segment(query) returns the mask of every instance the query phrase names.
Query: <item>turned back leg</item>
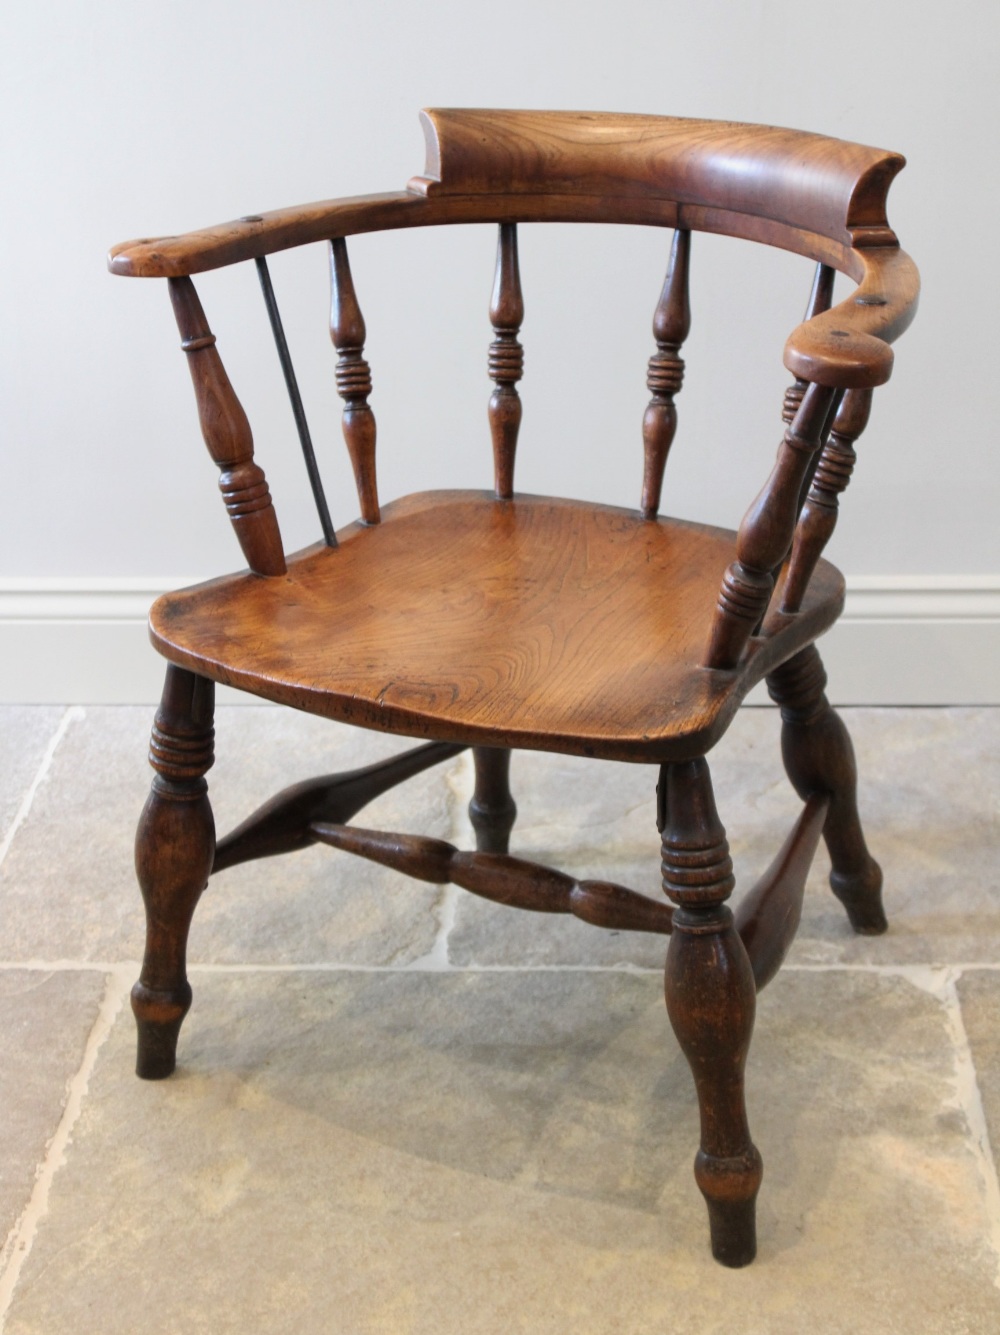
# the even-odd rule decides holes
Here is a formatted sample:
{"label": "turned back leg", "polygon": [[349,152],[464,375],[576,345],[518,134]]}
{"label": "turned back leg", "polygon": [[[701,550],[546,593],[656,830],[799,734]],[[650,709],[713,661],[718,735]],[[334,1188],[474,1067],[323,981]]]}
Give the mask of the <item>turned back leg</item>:
{"label": "turned back leg", "polygon": [[475,770],[475,791],[469,806],[469,816],[475,832],[478,851],[505,854],[509,852],[509,839],[517,814],[517,808],[510,792],[509,779],[511,753],[508,749],[476,746],[473,750]]}
{"label": "turned back leg", "polygon": [[214,824],[204,775],[213,763],[213,721],[214,683],[172,665],[168,667],[161,703],[153,726],[149,757],[156,776],[139,822],[136,839],[136,867],[146,911],[146,944],[141,974],[131,993],[138,1031],[137,1075],[149,1079],[163,1078],[173,1072],[179,1031],[192,999],[186,973],[186,945],[193,912],[212,869],[215,846]]}
{"label": "turned back leg", "polygon": [[695,1079],[701,1118],[701,1144],[695,1160],[695,1178],[708,1206],[713,1256],[731,1268],[748,1264],[756,1255],[755,1202],[762,1175],[762,1161],[749,1133],[744,1096],[744,1069],[754,1021],[756,989],[750,961],[725,902],[735,883],[725,834],[716,811],[707,764],[703,759],[662,767],[660,784],[663,890],[677,904],[666,962],[665,991],[668,1015]]}
{"label": "turned back leg", "polygon": [[783,758],[788,777],[803,800],[816,793],[829,793],[831,800],[823,834],[832,863],[830,883],[834,893],[843,903],[855,932],[877,935],[888,928],[881,897],[882,871],[867,848],[857,807],[857,773],[853,748],[845,725],[829,703],[825,694],[826,674],[815,646],[807,647],[767,677],[769,693],[781,709]]}

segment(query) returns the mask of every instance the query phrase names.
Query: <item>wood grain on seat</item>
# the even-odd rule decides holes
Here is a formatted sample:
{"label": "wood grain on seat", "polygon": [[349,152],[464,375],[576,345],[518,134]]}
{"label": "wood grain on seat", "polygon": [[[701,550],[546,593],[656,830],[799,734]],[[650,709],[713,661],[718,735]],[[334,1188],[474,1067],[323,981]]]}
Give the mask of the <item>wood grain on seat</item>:
{"label": "wood grain on seat", "polygon": [[843,580],[833,566],[821,561],[800,612],[791,617],[773,612],[737,672],[701,668],[720,574],[734,555],[735,533],[673,519],[644,520],[634,511],[527,495],[500,502],[489,492],[425,492],[386,505],[380,526],[352,525],[340,533],[338,548],[314,547],[289,560],[286,576],[266,579],[245,572],[165,596],[151,610],[151,633],[158,650],[180,666],[273,700],[360,725],[422,736],[638,760],[701,754],[711,746],[752,684],[830,625],[842,608]]}

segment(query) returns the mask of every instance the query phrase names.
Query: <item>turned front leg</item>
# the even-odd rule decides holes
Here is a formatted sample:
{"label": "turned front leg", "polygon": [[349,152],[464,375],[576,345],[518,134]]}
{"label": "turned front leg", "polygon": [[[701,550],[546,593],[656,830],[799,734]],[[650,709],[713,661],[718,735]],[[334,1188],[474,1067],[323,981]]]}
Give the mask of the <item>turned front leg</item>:
{"label": "turned front leg", "polygon": [[786,771],[798,795],[804,799],[815,794],[829,793],[831,799],[823,833],[831,861],[830,885],[845,908],[852,926],[857,933],[872,935],[884,932],[888,926],[882,902],[882,870],[867,849],[857,805],[857,772],[852,742],[843,722],[825,696],[826,674],[816,646],[808,646],[767,677],[770,696],[780,706],[782,721],[782,753]]}
{"label": "turned front leg", "polygon": [[756,990],[750,962],[725,901],[735,886],[725,833],[716,811],[707,763],[700,759],[662,767],[660,779],[663,887],[677,906],[666,963],[665,990],[668,1015],[695,1079],[701,1118],[701,1145],[695,1160],[695,1178],[708,1207],[713,1256],[724,1265],[738,1267],[750,1263],[756,1254],[755,1203],[762,1176],[762,1160],[750,1137],[744,1097],[744,1068],[754,1023]]}
{"label": "turned front leg", "polygon": [[186,973],[186,945],[194,909],[211,872],[215,847],[215,829],[204,776],[213,763],[213,723],[214,683],[172,665],[167,670],[163,693],[152,731],[149,760],[156,774],[136,832],[135,864],[146,911],[146,944],[141,974],[130,995],[138,1030],[137,1074],[144,1079],[161,1079],[173,1072],[179,1030],[192,1001]]}
{"label": "turned front leg", "polygon": [[477,851],[506,854],[509,850],[509,839],[517,814],[517,808],[510,791],[509,778],[511,752],[505,748],[477,747],[473,749],[475,772],[475,791],[469,806],[469,816],[475,831]]}

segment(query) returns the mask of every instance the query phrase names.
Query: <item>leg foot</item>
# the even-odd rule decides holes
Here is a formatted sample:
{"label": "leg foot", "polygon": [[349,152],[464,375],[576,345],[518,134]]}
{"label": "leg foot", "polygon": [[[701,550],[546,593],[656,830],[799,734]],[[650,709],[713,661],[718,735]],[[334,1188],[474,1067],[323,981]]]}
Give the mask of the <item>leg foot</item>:
{"label": "leg foot", "polygon": [[473,752],[476,778],[474,795],[469,805],[469,814],[476,836],[477,851],[504,854],[509,853],[509,839],[517,814],[517,808],[509,788],[510,750],[488,747],[474,747]]}
{"label": "leg foot", "polygon": [[150,794],[141,817],[136,838],[136,868],[146,910],[146,945],[141,974],[131,994],[138,1030],[137,1075],[147,1079],[161,1079],[173,1072],[179,1031],[192,999],[186,972],[186,945],[194,909],[211,872],[215,846],[214,824],[204,777],[213,760],[213,683],[170,665],[150,744],[150,762],[156,772]]}
{"label": "leg foot", "polygon": [[701,1145],[695,1161],[695,1178],[708,1207],[713,1257],[730,1267],[746,1266],[756,1255],[755,1204],[762,1176],[762,1160],[750,1137],[744,1097],[744,1071],[755,1015],[756,989],[751,964],[724,900],[733,890],[732,866],[723,827],[719,821],[704,759],[664,767],[660,787],[665,798],[662,861],[664,891],[677,903],[666,964],[665,992],[668,1015],[696,1082],[701,1120]]}
{"label": "leg foot", "polygon": [[803,801],[815,793],[829,793],[831,801],[823,833],[832,864],[830,883],[834,894],[843,903],[854,931],[871,936],[885,932],[888,925],[882,902],[882,871],[866,846],[857,805],[857,772],[853,748],[845,725],[825,697],[826,674],[816,647],[811,645],[777,669],[767,678],[770,696],[781,706],[783,760],[790,780]]}
{"label": "leg foot", "polygon": [[158,995],[138,981],[132,989],[131,1003],[137,1026],[137,1050],[136,1073],[140,1078],[150,1080],[163,1079],[173,1073],[176,1063],[176,1050],[180,1029],[191,1002],[191,991],[188,985],[186,998],[177,996],[177,992]]}
{"label": "leg foot", "polygon": [[864,935],[880,935],[887,931],[888,923],[882,901],[882,890],[883,876],[879,864],[869,855],[866,865],[854,872],[831,870],[830,883],[833,892],[845,908],[851,925],[856,933]]}
{"label": "leg foot", "polygon": [[[749,1199],[728,1200],[718,1194],[720,1185],[715,1165],[704,1164],[704,1172],[700,1154],[695,1167],[696,1180],[705,1197],[708,1211],[712,1254],[717,1261],[730,1268],[740,1268],[749,1264],[755,1259],[757,1250],[755,1213],[756,1190]],[[755,1174],[759,1183],[762,1170],[760,1156],[755,1152],[755,1160],[740,1160],[738,1167],[739,1175],[742,1180],[751,1179]]]}

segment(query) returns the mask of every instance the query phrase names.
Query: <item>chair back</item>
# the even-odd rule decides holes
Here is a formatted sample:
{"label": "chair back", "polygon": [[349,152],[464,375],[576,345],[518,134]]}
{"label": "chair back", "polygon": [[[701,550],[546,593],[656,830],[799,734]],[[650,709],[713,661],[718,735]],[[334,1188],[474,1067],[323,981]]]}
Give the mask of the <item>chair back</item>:
{"label": "chair back", "polygon": [[[347,239],[357,233],[417,226],[494,222],[499,230],[490,315],[494,335],[488,356],[495,492],[502,501],[514,495],[514,467],[522,409],[517,387],[524,365],[520,333],[524,310],[518,261],[518,225],[534,222],[609,222],[674,228],[668,272],[653,317],[654,350],[646,372],[650,398],[641,424],[644,458],[639,509],[653,523],[658,515],[664,470],[677,426],[675,399],[684,379],[681,349],[690,329],[689,282],[692,232],[708,231],[771,245],[808,257],[818,265],[805,318],[786,340],[784,361],[794,378],[784,402],[785,431],[773,470],[739,527],[735,558],[722,576],[705,666],[733,670],[771,603],[779,572],[787,561],[780,611],[794,617],[835,522],[838,501],[855,463],[854,444],[868,418],[872,389],[889,379],[893,340],[907,327],[916,309],[919,278],[886,219],[886,192],[905,160],[897,154],[814,134],[757,125],[640,115],[438,109],[421,113],[426,142],[426,168],[400,192],[344,199],[248,217],[186,236],[131,242],[113,249],[108,266],[118,274],[167,277],[208,451],[218,466],[224,502],[250,569],[267,577],[287,571],[277,520],[246,416],[227,376],[191,276],[240,261],[254,259],[290,397],[325,542],[337,544],[267,265],[267,254],[320,240],[330,245],[331,334],[337,354],[335,376],[363,522],[380,522],[371,370],[364,355],[366,328],[350,270]],[[859,285],[845,301],[832,308],[833,276],[839,269]]]}

